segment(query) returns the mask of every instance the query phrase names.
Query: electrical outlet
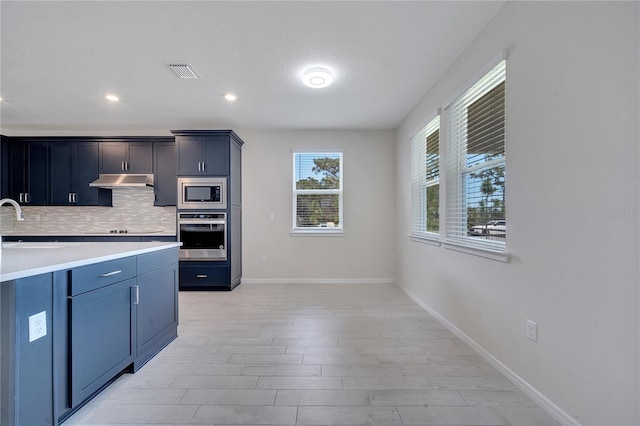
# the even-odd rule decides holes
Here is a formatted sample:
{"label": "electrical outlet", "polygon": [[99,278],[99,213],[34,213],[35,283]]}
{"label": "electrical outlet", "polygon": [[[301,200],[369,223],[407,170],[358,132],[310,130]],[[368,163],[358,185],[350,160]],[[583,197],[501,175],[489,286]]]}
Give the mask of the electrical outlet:
{"label": "electrical outlet", "polygon": [[526,322],[526,332],[527,336],[531,341],[536,342],[538,341],[538,332],[537,323],[531,320],[527,319]]}
{"label": "electrical outlet", "polygon": [[267,258],[266,260],[266,254],[262,254],[261,256],[261,260],[262,262],[266,262]]}
{"label": "electrical outlet", "polygon": [[268,216],[269,221],[273,221],[272,222],[275,220],[275,216],[274,213],[269,213]]}
{"label": "electrical outlet", "polygon": [[35,215],[35,220],[36,222],[40,222],[41,218],[40,215]]}
{"label": "electrical outlet", "polygon": [[29,342],[32,342],[38,339],[47,335],[46,316],[46,310],[28,317],[29,323]]}

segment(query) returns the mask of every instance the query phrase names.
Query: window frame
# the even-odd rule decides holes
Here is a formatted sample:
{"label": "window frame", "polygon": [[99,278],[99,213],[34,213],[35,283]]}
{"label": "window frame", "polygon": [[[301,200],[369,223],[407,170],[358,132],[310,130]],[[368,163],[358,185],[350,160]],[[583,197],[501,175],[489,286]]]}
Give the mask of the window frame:
{"label": "window frame", "polygon": [[[310,235],[323,236],[344,236],[344,150],[292,150],[292,219],[291,236],[306,236]],[[313,158],[321,158],[325,156],[338,156],[339,160],[339,189],[296,189],[296,176],[297,164],[296,159],[298,154],[317,155]],[[316,194],[320,195],[327,194],[338,194],[338,213],[339,225],[332,227],[297,227],[297,199],[298,195],[314,195]]]}
{"label": "window frame", "polygon": [[[410,238],[415,241],[439,245],[441,236],[441,223],[442,216],[440,199],[442,194],[442,169],[441,164],[442,150],[441,112],[439,108],[434,114],[430,115],[428,120],[414,132],[410,139],[411,151],[411,225]],[[428,188],[438,185],[438,212],[439,224],[437,232],[429,231],[427,213],[429,209],[427,193]],[[437,176],[430,178],[427,164],[428,158],[428,138],[438,131],[438,165]]]}
{"label": "window frame", "polygon": [[[444,220],[440,222],[441,232],[444,236],[442,241],[444,247],[505,262],[509,259],[506,234],[504,242],[492,241],[481,241],[468,235],[467,225],[468,205],[468,199],[465,187],[465,176],[478,170],[503,166],[506,173],[507,163],[506,153],[507,149],[506,124],[507,107],[505,92],[504,106],[505,112],[504,155],[499,159],[493,159],[480,164],[468,166],[466,162],[466,149],[468,141],[465,130],[464,137],[455,137],[461,133],[453,133],[452,111],[464,96],[473,91],[499,66],[503,66],[502,76],[471,100],[460,104],[466,108],[503,82],[506,84],[507,63],[505,51],[485,67],[460,90],[445,103],[443,109],[444,127],[441,121],[441,139],[443,135],[442,128],[445,127],[444,136],[445,151],[441,150],[441,164],[444,158],[444,169],[440,169],[445,181]],[[504,184],[506,188],[507,181],[505,173]],[[506,215],[507,208],[505,204],[504,209]]]}

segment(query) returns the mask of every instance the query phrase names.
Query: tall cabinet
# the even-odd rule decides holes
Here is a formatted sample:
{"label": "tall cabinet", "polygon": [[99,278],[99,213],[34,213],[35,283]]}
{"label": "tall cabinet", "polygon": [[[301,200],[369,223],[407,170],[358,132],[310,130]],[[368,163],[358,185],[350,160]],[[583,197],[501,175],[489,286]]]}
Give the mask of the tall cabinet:
{"label": "tall cabinet", "polygon": [[180,261],[180,288],[185,290],[194,289],[231,290],[240,284],[242,275],[242,219],[241,150],[244,143],[236,133],[230,130],[176,130],[171,132],[175,135],[176,165],[176,174],[180,177],[198,177],[207,176],[227,178],[227,208],[212,211],[225,212],[227,217],[227,261]]}

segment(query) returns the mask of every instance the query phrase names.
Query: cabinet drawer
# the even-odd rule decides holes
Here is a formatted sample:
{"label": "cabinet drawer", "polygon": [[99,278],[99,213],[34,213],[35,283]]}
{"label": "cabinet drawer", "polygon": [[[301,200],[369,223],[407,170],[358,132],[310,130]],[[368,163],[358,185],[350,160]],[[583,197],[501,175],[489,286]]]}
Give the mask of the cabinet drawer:
{"label": "cabinet drawer", "polygon": [[[180,288],[187,287],[229,287],[229,266],[212,266],[201,264],[198,262],[181,262],[179,270],[179,282]],[[194,263],[192,267],[189,263]]]}
{"label": "cabinet drawer", "polygon": [[159,268],[159,266],[164,266],[178,263],[178,247],[175,248],[163,250],[140,255],[137,256],[137,274],[139,276]]}
{"label": "cabinet drawer", "polygon": [[130,257],[94,264],[76,268],[71,271],[71,282],[70,295],[73,296],[131,278],[136,277],[136,257]]}

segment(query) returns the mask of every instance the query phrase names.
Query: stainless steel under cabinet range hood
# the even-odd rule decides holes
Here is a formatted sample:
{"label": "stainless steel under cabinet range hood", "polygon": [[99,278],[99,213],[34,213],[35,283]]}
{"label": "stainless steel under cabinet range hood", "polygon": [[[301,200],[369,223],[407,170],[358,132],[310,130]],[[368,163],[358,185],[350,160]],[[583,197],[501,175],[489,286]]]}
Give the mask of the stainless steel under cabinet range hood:
{"label": "stainless steel under cabinet range hood", "polygon": [[109,188],[138,187],[144,187],[148,186],[152,187],[154,184],[153,174],[100,174],[98,179],[89,184],[90,187]]}

